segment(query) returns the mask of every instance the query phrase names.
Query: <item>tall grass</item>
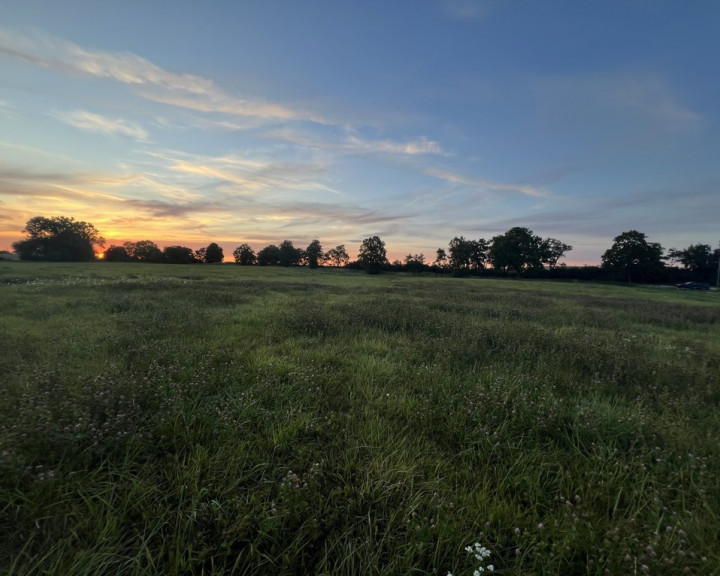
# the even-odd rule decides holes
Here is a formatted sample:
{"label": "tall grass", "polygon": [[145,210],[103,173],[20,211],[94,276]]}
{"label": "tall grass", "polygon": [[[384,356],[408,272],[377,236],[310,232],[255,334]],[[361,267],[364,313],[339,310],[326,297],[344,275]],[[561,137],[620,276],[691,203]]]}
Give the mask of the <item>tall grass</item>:
{"label": "tall grass", "polygon": [[497,574],[720,574],[720,302],[715,294],[684,294],[655,289],[491,280],[362,275],[331,270],[277,270],[228,266],[36,265],[0,263],[0,535],[0,572],[10,574],[472,574],[477,564],[464,548],[480,541]]}

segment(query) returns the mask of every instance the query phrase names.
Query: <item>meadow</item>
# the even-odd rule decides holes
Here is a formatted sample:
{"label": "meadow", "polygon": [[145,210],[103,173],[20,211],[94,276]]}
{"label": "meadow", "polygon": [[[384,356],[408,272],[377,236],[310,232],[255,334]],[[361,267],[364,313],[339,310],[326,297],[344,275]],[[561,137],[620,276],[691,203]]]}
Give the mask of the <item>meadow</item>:
{"label": "meadow", "polygon": [[0,573],[83,575],[205,574],[472,575],[474,571],[510,575],[720,574],[720,294],[645,287],[388,274],[374,276],[344,270],[194,265],[0,263]]}

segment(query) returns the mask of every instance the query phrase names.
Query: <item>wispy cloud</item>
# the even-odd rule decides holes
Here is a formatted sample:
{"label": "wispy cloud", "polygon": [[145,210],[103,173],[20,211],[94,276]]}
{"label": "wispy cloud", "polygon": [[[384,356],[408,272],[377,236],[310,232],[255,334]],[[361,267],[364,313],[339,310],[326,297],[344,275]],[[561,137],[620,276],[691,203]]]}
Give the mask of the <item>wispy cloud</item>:
{"label": "wispy cloud", "polygon": [[553,195],[546,190],[528,185],[492,182],[481,178],[472,177],[449,171],[429,168],[424,171],[428,175],[448,182],[485,190],[491,190],[501,192],[507,192],[542,198],[549,198]]}
{"label": "wispy cloud", "polygon": [[124,185],[134,180],[137,176],[133,174],[112,174],[100,172],[57,171],[45,171],[30,169],[25,166],[0,162],[0,193],[11,194],[18,184],[30,184],[34,187],[45,186],[56,186],[60,187],[76,185],[99,186],[113,186]]}
{"label": "wispy cloud", "polygon": [[147,141],[148,135],[144,128],[138,124],[118,118],[110,118],[94,113],[81,110],[76,111],[60,112],[55,113],[54,116],[66,123],[79,129],[109,135],[114,135],[127,136],[142,141]]}
{"label": "wispy cloud", "polygon": [[318,115],[259,99],[245,98],[230,94],[219,87],[210,79],[195,74],[181,74],[167,70],[134,53],[126,52],[110,52],[87,49],[69,41],[38,31],[28,34],[19,34],[0,27],[0,54],[27,62],[37,66],[109,79],[138,88],[140,95],[148,99],[167,104],[207,112],[221,112],[235,115],[279,119],[295,119],[322,122],[322,118]]}
{"label": "wispy cloud", "polygon": [[283,128],[265,133],[264,137],[282,140],[307,148],[352,155],[361,155],[388,154],[401,156],[448,155],[439,142],[431,140],[424,136],[407,140],[375,139],[360,137],[355,130],[345,127],[341,133],[328,134],[304,133],[288,128]]}
{"label": "wispy cloud", "polygon": [[211,156],[191,154],[172,150],[147,152],[155,163],[160,162],[167,181],[175,177],[185,179],[189,176],[209,182],[215,187],[228,184],[233,195],[241,194],[250,195],[261,193],[265,194],[311,192],[339,194],[337,190],[326,183],[328,169],[325,163],[316,160],[296,161],[263,158],[251,153],[244,155],[231,153],[220,156]]}
{"label": "wispy cloud", "polygon": [[[369,138],[359,132],[358,128],[339,120],[331,121],[318,112],[273,102],[262,98],[241,96],[229,93],[207,78],[193,74],[186,74],[169,71],[134,53],[92,50],[37,30],[30,33],[12,32],[0,26],[0,55],[56,71],[108,79],[130,86],[142,98],[170,106],[202,113],[202,117],[193,116],[186,118],[188,126],[225,130],[263,130],[254,136],[265,138],[277,138],[310,148],[345,154],[411,156],[447,154],[439,142],[423,136],[405,139]],[[78,128],[102,133],[128,136],[141,140],[149,138],[144,127],[121,119],[108,118],[86,111],[75,111],[55,114],[63,121]],[[157,124],[171,128],[182,128],[177,118],[172,121],[162,118]],[[267,130],[268,124],[273,125],[275,130]]]}
{"label": "wispy cloud", "polygon": [[368,140],[353,136],[349,136],[345,142],[340,144],[339,148],[350,152],[361,153],[365,152],[370,153],[394,154],[414,156],[417,155],[432,155],[445,154],[439,143],[423,137],[415,140],[406,141],[378,140]]}

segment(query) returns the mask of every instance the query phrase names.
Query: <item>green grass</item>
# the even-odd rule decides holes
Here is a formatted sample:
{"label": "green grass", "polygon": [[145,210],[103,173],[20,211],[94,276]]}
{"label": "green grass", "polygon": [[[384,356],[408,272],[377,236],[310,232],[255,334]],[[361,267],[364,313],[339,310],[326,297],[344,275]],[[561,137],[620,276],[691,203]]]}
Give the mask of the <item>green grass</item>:
{"label": "green grass", "polygon": [[478,564],[463,548],[477,541],[488,548],[497,574],[720,574],[720,300],[717,293],[686,293],[667,289],[586,284],[365,274],[339,270],[113,264],[0,263],[0,574],[397,574],[470,575]]}

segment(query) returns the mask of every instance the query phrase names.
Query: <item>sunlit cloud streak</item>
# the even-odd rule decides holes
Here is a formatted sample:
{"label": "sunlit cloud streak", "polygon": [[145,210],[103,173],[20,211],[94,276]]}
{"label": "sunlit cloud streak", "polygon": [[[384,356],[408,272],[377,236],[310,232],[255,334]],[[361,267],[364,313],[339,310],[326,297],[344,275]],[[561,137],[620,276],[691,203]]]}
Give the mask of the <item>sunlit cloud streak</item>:
{"label": "sunlit cloud streak", "polygon": [[80,110],[65,112],[57,112],[53,115],[67,124],[79,129],[107,135],[114,135],[127,136],[142,141],[147,141],[148,135],[144,128],[138,124],[118,118],[110,118],[91,112]]}
{"label": "sunlit cloud streak", "polygon": [[381,139],[373,140],[356,135],[355,131],[346,128],[343,134],[329,135],[323,135],[302,133],[288,128],[284,128],[266,132],[263,137],[286,141],[307,148],[352,155],[366,155],[387,154],[403,156],[446,155],[440,143],[424,137],[403,141],[387,139]]}
{"label": "sunlit cloud streak", "polygon": [[429,168],[424,171],[428,175],[452,183],[481,189],[514,193],[541,198],[551,198],[552,194],[545,190],[527,185],[492,182],[481,178],[470,177],[457,173],[433,168]]}
{"label": "sunlit cloud streak", "polygon": [[312,160],[301,162],[260,159],[231,153],[220,156],[204,156],[168,150],[159,150],[146,153],[160,162],[166,171],[165,177],[173,178],[173,174],[183,177],[191,176],[217,183],[233,184],[232,194],[280,193],[313,191],[340,194],[336,190],[321,180],[327,176],[327,167],[323,162]]}
{"label": "sunlit cloud streak", "polygon": [[181,74],[169,71],[138,55],[128,52],[110,52],[86,49],[72,42],[38,31],[28,34],[15,33],[0,27],[0,54],[38,66],[102,78],[106,78],[138,88],[139,94],[145,98],[162,103],[205,112],[221,112],[235,115],[257,117],[269,119],[292,119],[325,122],[319,115],[294,109],[278,104],[257,99],[237,97],[226,92],[209,79],[193,74]]}

